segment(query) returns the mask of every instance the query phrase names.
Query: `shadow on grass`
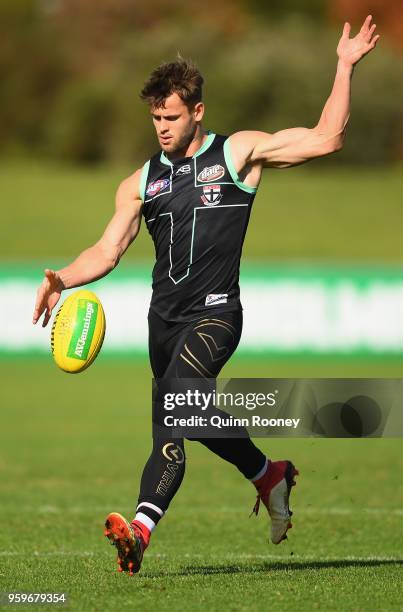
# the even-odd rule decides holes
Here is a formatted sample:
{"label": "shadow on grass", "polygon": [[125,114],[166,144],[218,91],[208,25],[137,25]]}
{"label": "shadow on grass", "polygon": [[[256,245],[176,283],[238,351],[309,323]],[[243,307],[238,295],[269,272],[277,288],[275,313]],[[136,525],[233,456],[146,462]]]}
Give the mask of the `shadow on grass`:
{"label": "shadow on grass", "polygon": [[403,565],[403,559],[367,559],[357,559],[353,560],[347,559],[338,559],[340,560],[317,561],[301,561],[265,562],[257,564],[206,565],[192,565],[186,566],[178,571],[173,571],[145,572],[140,575],[144,578],[153,578],[183,576],[225,574],[240,574],[281,571],[290,571],[332,569],[343,569],[365,567],[375,567],[393,565]]}

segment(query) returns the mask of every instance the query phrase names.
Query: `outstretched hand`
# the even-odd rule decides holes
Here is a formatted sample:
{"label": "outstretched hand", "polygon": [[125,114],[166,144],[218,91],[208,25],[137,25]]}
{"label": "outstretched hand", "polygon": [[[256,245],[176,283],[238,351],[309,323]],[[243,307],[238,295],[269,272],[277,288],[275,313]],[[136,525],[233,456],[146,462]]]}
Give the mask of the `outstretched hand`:
{"label": "outstretched hand", "polygon": [[60,277],[55,270],[45,269],[45,277],[37,292],[37,297],[33,317],[33,324],[36,324],[41,315],[45,310],[45,315],[42,323],[42,327],[45,327],[49,321],[53,309],[59,300],[62,291],[64,286]]}
{"label": "outstretched hand", "polygon": [[349,23],[345,23],[342,36],[337,47],[337,53],[340,60],[345,64],[353,66],[357,63],[367,54],[374,49],[380,36],[374,34],[376,28],[376,24],[371,24],[372,20],[372,16],[370,14],[365,20],[359,32],[354,38],[350,38],[351,26]]}

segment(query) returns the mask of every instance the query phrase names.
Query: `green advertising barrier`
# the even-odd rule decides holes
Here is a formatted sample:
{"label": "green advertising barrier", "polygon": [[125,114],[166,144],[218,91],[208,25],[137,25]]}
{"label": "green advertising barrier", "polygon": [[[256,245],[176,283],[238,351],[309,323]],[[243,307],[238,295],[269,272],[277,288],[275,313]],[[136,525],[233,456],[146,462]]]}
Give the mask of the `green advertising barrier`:
{"label": "green advertising barrier", "polygon": [[[403,355],[403,268],[390,266],[344,266],[261,263],[257,265],[244,264],[241,271],[241,298],[244,310],[244,329],[238,352],[252,354],[297,354],[399,355]],[[97,293],[105,309],[107,329],[103,351],[110,353],[147,353],[147,314],[151,293],[152,263],[144,262],[136,266],[120,266],[107,277],[91,285],[91,289]],[[28,263],[1,265],[0,270],[0,307],[3,323],[0,332],[0,353],[5,354],[19,354],[49,351],[50,324],[46,329],[32,325],[32,313],[37,289],[43,277],[43,265]],[[48,261],[47,265],[57,268],[67,262]]]}

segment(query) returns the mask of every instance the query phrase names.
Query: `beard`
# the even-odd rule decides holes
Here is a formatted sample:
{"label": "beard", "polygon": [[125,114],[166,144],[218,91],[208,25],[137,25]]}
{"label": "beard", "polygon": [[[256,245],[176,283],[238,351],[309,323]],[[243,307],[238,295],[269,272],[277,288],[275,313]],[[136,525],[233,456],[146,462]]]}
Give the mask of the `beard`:
{"label": "beard", "polygon": [[184,133],[181,136],[178,140],[172,140],[172,142],[166,145],[161,144],[162,149],[166,152],[172,154],[179,154],[187,150],[189,146],[194,139],[197,131],[197,124],[189,127],[189,129]]}

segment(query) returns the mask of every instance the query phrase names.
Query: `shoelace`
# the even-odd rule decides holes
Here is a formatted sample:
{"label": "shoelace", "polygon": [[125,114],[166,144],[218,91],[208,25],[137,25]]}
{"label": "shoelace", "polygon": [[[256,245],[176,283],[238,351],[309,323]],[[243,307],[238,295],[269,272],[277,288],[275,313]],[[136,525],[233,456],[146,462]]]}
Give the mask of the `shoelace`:
{"label": "shoelace", "polygon": [[249,519],[254,513],[257,517],[258,515],[258,514],[260,506],[261,496],[258,492],[256,501],[251,513],[250,512]]}

